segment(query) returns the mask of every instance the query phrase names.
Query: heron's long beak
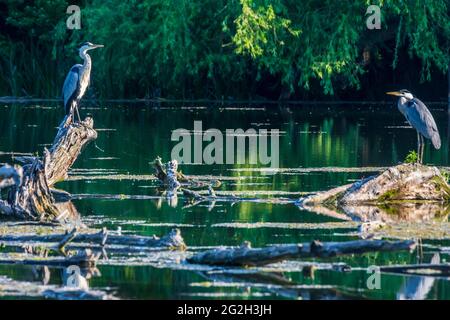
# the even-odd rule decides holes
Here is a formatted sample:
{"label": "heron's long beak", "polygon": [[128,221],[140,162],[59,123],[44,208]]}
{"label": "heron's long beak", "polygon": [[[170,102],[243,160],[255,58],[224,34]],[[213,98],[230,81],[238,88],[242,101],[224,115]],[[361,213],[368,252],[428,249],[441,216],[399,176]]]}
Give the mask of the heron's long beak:
{"label": "heron's long beak", "polygon": [[105,46],[100,44],[95,44],[93,47],[93,49],[97,48],[101,48]]}
{"label": "heron's long beak", "polygon": [[402,93],[398,91],[394,91],[392,92],[386,92],[387,95],[400,96],[402,96]]}

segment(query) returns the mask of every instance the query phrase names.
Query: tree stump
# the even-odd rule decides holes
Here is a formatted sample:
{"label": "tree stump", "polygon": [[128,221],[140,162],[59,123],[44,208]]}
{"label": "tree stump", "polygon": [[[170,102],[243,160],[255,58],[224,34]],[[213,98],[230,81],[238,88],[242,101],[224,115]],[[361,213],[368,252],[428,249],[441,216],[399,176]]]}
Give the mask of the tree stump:
{"label": "tree stump", "polygon": [[60,127],[53,144],[50,149],[44,151],[45,161],[45,172],[48,185],[52,187],[56,182],[65,180],[67,177],[67,172],[76,160],[81,152],[84,146],[97,138],[97,133],[93,128],[93,118],[87,117],[83,122],[76,122],[72,123],[69,116],[69,122],[63,121],[64,125]]}
{"label": "tree stump", "polygon": [[[97,139],[97,133],[93,128],[93,119],[88,117],[84,121],[78,122],[72,122],[72,116],[66,116],[60,126],[52,146],[49,150],[45,149],[43,159],[36,157],[29,157],[18,159],[24,163],[23,167],[4,167],[0,169],[0,181],[6,180],[10,188],[7,201],[0,200],[0,214],[6,215],[21,219],[45,222],[61,222],[59,218],[66,219],[68,215],[73,215],[73,212],[65,212],[64,206],[57,205],[50,189],[56,182],[64,180],[67,176],[67,172],[76,160],[84,147],[91,141]],[[1,177],[3,171],[3,180]]]}

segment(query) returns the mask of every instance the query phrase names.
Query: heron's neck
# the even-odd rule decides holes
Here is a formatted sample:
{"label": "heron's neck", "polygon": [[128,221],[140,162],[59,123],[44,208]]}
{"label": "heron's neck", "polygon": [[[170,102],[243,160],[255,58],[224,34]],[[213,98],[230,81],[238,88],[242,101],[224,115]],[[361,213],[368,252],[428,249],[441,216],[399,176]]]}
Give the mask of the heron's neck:
{"label": "heron's neck", "polygon": [[407,117],[406,114],[408,107],[410,106],[409,103],[412,99],[408,99],[404,97],[400,97],[398,100],[398,104],[397,105],[400,112],[406,117]]}
{"label": "heron's neck", "polygon": [[400,97],[398,100],[398,101],[397,105],[400,112],[404,115],[405,115],[405,113],[407,106],[407,99],[403,97]]}
{"label": "heron's neck", "polygon": [[82,51],[81,53],[80,51],[80,56],[84,61],[83,65],[84,69],[90,69],[91,65],[91,58],[87,52],[88,51]]}
{"label": "heron's neck", "polygon": [[404,105],[405,104],[409,101],[404,97],[400,97],[399,100],[400,104]]}

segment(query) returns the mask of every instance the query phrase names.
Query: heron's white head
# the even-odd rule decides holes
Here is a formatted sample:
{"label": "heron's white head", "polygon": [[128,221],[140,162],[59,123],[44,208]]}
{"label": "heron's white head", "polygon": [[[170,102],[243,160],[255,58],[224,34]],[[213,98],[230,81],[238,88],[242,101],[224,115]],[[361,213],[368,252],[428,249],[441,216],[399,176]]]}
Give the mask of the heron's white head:
{"label": "heron's white head", "polygon": [[87,42],[83,43],[79,50],[80,57],[81,56],[83,56],[89,50],[95,49],[98,48],[104,47],[104,45],[96,44],[94,44],[90,42]]}
{"label": "heron's white head", "polygon": [[391,95],[398,96],[406,99],[407,100],[412,100],[414,97],[412,93],[405,89],[400,89],[402,90],[390,92],[386,92],[386,94]]}

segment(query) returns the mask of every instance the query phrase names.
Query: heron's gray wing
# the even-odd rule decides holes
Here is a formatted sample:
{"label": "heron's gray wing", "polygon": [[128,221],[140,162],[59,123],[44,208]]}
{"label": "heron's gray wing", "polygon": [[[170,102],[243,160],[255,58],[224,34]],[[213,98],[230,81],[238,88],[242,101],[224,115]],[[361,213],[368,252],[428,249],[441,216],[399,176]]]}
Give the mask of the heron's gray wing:
{"label": "heron's gray wing", "polygon": [[408,102],[406,111],[406,115],[408,120],[413,127],[421,134],[427,139],[431,139],[433,144],[436,149],[439,149],[441,145],[441,141],[438,129],[434,119],[431,113],[424,103],[418,99],[415,98]]}
{"label": "heron's gray wing", "polygon": [[66,109],[67,109],[69,100],[71,100],[76,92],[78,88],[79,74],[80,68],[83,66],[80,64],[75,64],[70,70],[65,79],[62,92],[64,101],[64,105]]}

